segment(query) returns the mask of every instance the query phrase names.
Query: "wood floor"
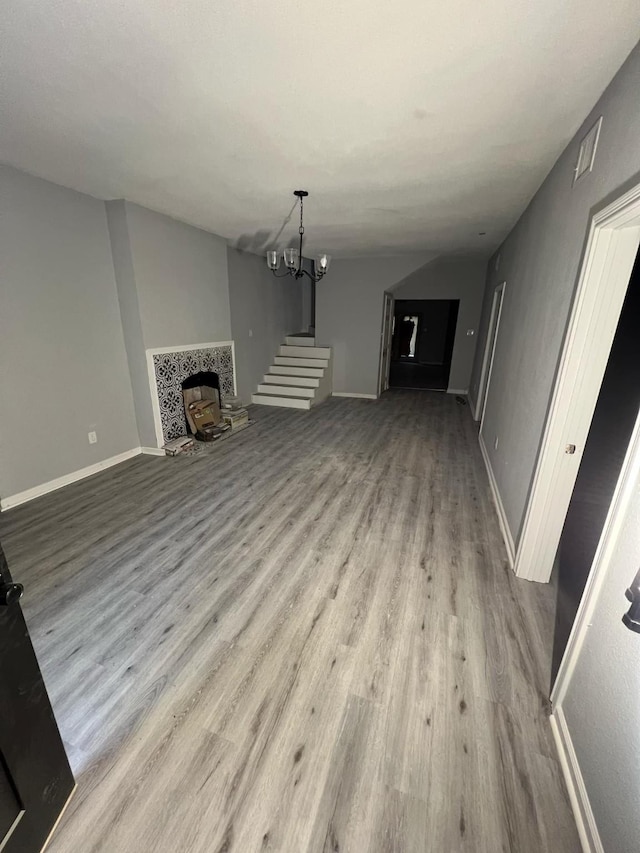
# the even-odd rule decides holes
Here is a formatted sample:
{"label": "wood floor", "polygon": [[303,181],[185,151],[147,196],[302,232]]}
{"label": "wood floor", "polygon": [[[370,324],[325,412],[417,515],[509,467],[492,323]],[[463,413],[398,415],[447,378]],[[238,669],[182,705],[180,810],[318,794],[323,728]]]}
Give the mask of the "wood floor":
{"label": "wood floor", "polygon": [[499,853],[577,853],[580,849],[547,718],[553,611],[551,588],[518,581],[508,568],[469,409],[445,394],[396,391],[377,401],[334,399],[308,412],[256,407],[257,425],[211,452],[188,458],[141,457],[1,516],[0,533],[15,579],[25,584],[24,608],[79,788],[49,848],[52,853],[209,853],[275,851],[290,853]]}

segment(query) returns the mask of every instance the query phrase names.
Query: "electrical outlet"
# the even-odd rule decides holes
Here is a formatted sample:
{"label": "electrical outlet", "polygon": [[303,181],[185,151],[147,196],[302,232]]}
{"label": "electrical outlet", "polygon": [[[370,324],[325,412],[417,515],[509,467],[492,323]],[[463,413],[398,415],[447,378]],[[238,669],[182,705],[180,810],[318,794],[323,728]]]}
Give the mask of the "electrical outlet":
{"label": "electrical outlet", "polygon": [[89,432],[88,433],[88,440],[90,444],[96,444],[98,440],[96,431],[91,431]]}
{"label": "electrical outlet", "polygon": [[497,450],[498,448],[499,443],[499,439],[497,435],[495,436],[494,445],[494,450]]}
{"label": "electrical outlet", "polygon": [[475,330],[473,329],[468,329],[466,333],[467,336],[473,336],[475,332]]}

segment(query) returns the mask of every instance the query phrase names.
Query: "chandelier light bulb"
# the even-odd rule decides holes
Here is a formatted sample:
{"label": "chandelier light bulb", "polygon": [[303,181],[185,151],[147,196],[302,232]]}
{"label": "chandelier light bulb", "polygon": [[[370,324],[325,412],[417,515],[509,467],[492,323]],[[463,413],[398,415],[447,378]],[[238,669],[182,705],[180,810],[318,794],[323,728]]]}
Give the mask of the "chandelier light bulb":
{"label": "chandelier light bulb", "polygon": [[323,252],[315,256],[315,267],[316,273],[320,275],[324,275],[328,271],[331,260],[331,256],[324,252]]}
{"label": "chandelier light bulb", "polygon": [[280,262],[281,260],[279,252],[276,250],[268,250],[267,253],[267,260],[268,268],[272,271],[277,271],[280,266]]}
{"label": "chandelier light bulb", "polygon": [[283,255],[285,264],[289,269],[295,270],[298,267],[299,253],[298,249],[291,247],[284,249]]}

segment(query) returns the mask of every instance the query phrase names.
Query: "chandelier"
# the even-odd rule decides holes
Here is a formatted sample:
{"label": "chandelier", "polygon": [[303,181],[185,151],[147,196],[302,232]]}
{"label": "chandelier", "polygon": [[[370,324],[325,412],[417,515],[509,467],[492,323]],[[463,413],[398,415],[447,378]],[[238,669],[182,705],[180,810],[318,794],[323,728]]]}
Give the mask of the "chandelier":
{"label": "chandelier", "polygon": [[[310,194],[304,190],[296,190],[293,194],[298,198],[300,207],[299,244],[299,248],[291,247],[284,249],[281,256],[278,250],[269,250],[266,254],[267,264],[274,276],[279,277],[290,275],[296,279],[302,278],[304,274],[315,282],[320,281],[328,270],[331,260],[331,256],[322,251],[314,257],[315,275],[302,268],[303,260],[302,252],[304,231],[303,218],[303,199]],[[280,265],[282,259],[286,268],[283,274],[277,275]]]}

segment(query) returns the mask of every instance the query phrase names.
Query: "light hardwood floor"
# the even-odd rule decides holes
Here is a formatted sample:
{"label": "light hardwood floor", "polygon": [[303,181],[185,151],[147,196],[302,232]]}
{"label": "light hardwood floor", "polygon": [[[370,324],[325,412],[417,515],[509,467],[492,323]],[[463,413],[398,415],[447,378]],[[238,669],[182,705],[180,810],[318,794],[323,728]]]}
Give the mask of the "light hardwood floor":
{"label": "light hardwood floor", "polygon": [[499,853],[577,853],[580,849],[547,718],[553,608],[552,589],[515,580],[506,559],[469,409],[436,392],[389,392],[379,401],[334,399],[309,412],[259,407],[255,426],[204,455],[171,459],[141,457],[1,516],[0,533],[15,579],[25,584],[25,613],[79,787],[50,847],[51,853],[207,853],[275,851],[290,853]]}

